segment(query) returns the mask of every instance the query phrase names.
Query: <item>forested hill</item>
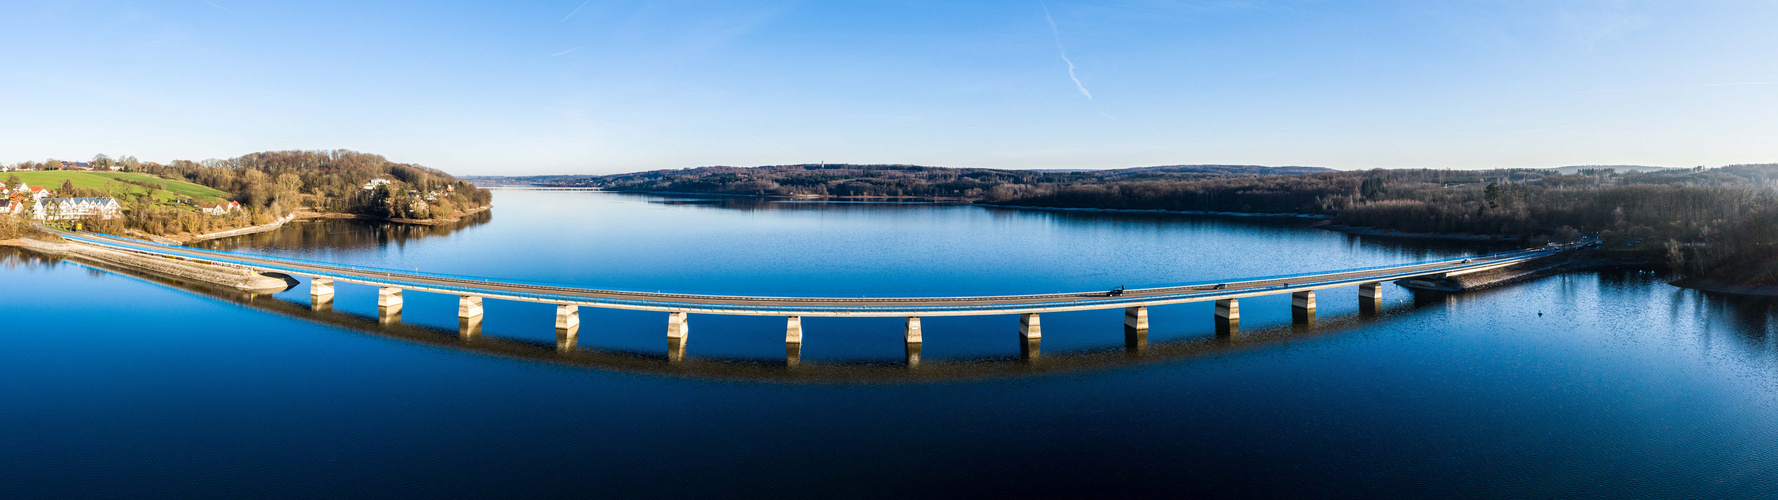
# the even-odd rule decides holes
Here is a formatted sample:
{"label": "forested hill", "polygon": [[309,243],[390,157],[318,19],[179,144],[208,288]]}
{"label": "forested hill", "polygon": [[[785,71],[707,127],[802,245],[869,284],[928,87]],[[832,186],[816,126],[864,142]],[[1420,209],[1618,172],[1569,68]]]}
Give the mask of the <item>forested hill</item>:
{"label": "forested hill", "polygon": [[[54,160],[13,164],[19,183],[26,177],[65,179],[61,187],[49,186],[57,197],[111,197],[118,201],[125,217],[88,222],[95,230],[117,232],[129,229],[155,234],[204,233],[222,229],[265,223],[302,209],[406,221],[449,220],[480,210],[491,202],[491,193],[441,171],[414,164],[395,162],[380,155],[344,150],[264,151],[227,159],[175,160],[167,164],[137,161],[134,157],[97,155],[91,163],[73,163]],[[239,202],[238,209],[199,210],[220,200]]]}
{"label": "forested hill", "polygon": [[898,165],[801,164],[744,168],[719,166],[595,176],[467,177],[471,181],[486,185],[515,184],[567,187],[595,187],[609,190],[753,195],[875,197],[981,199],[989,197],[996,186],[1086,184],[1118,181],[1181,180],[1245,176],[1278,175],[1287,176],[1334,172],[1330,169],[1315,167],[1274,167],[1239,165],[1180,165],[1107,170],[1054,171],[957,168]]}

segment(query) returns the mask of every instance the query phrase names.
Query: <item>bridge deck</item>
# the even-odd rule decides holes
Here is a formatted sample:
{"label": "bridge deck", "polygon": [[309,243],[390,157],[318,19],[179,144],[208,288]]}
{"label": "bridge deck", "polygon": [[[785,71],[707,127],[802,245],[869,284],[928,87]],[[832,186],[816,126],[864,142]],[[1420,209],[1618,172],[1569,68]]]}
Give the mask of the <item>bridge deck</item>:
{"label": "bridge deck", "polygon": [[495,279],[390,270],[166,245],[97,234],[57,232],[69,240],[130,252],[208,261],[257,270],[418,291],[499,299],[620,309],[740,315],[792,316],[948,316],[1035,313],[1150,306],[1290,293],[1432,275],[1456,275],[1498,268],[1561,252],[1557,247],[1529,249],[1481,256],[1390,266],[1131,290],[1112,297],[1104,291],[996,296],[843,298],[839,297],[767,297],[637,292],[524,283]]}

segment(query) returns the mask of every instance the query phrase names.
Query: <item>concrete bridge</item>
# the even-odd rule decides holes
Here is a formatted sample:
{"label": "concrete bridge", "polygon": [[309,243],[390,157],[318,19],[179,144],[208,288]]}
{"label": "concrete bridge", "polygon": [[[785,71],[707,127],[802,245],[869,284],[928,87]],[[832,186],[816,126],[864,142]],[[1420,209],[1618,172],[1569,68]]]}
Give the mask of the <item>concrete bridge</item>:
{"label": "concrete bridge", "polygon": [[801,317],[903,317],[909,363],[916,363],[923,339],[921,316],[1017,315],[1024,354],[1035,357],[1043,313],[1123,308],[1126,340],[1131,346],[1146,343],[1149,306],[1215,301],[1215,324],[1220,335],[1234,332],[1239,327],[1241,298],[1291,293],[1293,318],[1300,322],[1314,319],[1317,290],[1350,286],[1358,286],[1361,309],[1373,310],[1381,304],[1383,282],[1411,278],[1438,278],[1487,271],[1557,254],[1570,247],[1549,246],[1479,256],[1397,265],[1122,291],[983,296],[847,298],[708,295],[622,291],[533,284],[495,279],[371,268],[167,245],[92,233],[56,233],[76,242],[145,255],[203,261],[258,271],[308,277],[313,309],[331,308],[336,281],[378,286],[379,316],[386,321],[399,321],[404,291],[418,291],[459,296],[459,320],[465,336],[479,331],[484,299],[491,299],[555,304],[558,348],[572,349],[579,329],[579,307],[588,307],[666,312],[670,359],[682,358],[691,314],[780,316],[787,318],[786,339],[793,363],[803,338]]}

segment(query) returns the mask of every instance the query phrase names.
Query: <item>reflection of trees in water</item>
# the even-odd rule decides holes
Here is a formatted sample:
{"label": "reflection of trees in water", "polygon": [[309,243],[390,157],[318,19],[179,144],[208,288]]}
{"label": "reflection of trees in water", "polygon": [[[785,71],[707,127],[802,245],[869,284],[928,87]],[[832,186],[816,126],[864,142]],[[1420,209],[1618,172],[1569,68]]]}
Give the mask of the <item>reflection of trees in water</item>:
{"label": "reflection of trees in water", "polygon": [[34,269],[41,265],[53,265],[60,262],[60,258],[16,247],[0,246],[0,268],[11,270],[22,266],[28,269]]}
{"label": "reflection of trees in water", "polygon": [[[1062,225],[1131,228],[1218,228],[1237,227],[1250,230],[1290,232],[1312,228],[1320,219],[1300,217],[1178,213],[1135,211],[1059,210],[1031,209],[976,205],[996,217],[1039,219]],[[941,206],[972,206],[967,203],[938,202],[934,203],[917,202],[851,201],[803,201],[773,197],[613,192],[612,194],[642,198],[650,203],[727,210],[752,211],[779,210],[808,211],[842,211],[903,210],[910,208]],[[1513,242],[1397,237],[1343,234],[1350,244],[1385,250],[1405,255],[1433,257],[1466,253],[1489,253],[1523,248],[1526,244]]]}
{"label": "reflection of trees in water", "polygon": [[357,249],[382,247],[390,244],[405,245],[408,241],[447,235],[491,222],[492,211],[484,211],[466,217],[454,223],[438,225],[420,225],[349,219],[317,219],[291,223],[277,230],[198,243],[192,246],[218,250],[229,250],[241,248],[261,248],[303,250],[326,249]]}

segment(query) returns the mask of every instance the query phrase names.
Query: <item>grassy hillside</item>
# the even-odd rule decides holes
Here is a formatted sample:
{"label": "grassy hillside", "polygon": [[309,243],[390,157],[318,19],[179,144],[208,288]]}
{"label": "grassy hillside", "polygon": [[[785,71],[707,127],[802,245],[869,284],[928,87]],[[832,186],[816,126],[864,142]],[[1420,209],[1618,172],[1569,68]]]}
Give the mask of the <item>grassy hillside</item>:
{"label": "grassy hillside", "polygon": [[165,190],[153,190],[151,194],[155,199],[164,202],[176,199],[179,195],[188,196],[202,203],[209,203],[228,194],[220,190],[180,180],[172,180],[138,173],[72,171],[32,171],[28,172],[14,172],[5,175],[15,175],[28,184],[53,189],[60,187],[65,180],[70,181],[77,187],[104,189],[108,187],[127,189],[129,193],[140,194],[149,192],[149,189],[138,185],[121,182],[126,180],[159,184],[165,186]]}

